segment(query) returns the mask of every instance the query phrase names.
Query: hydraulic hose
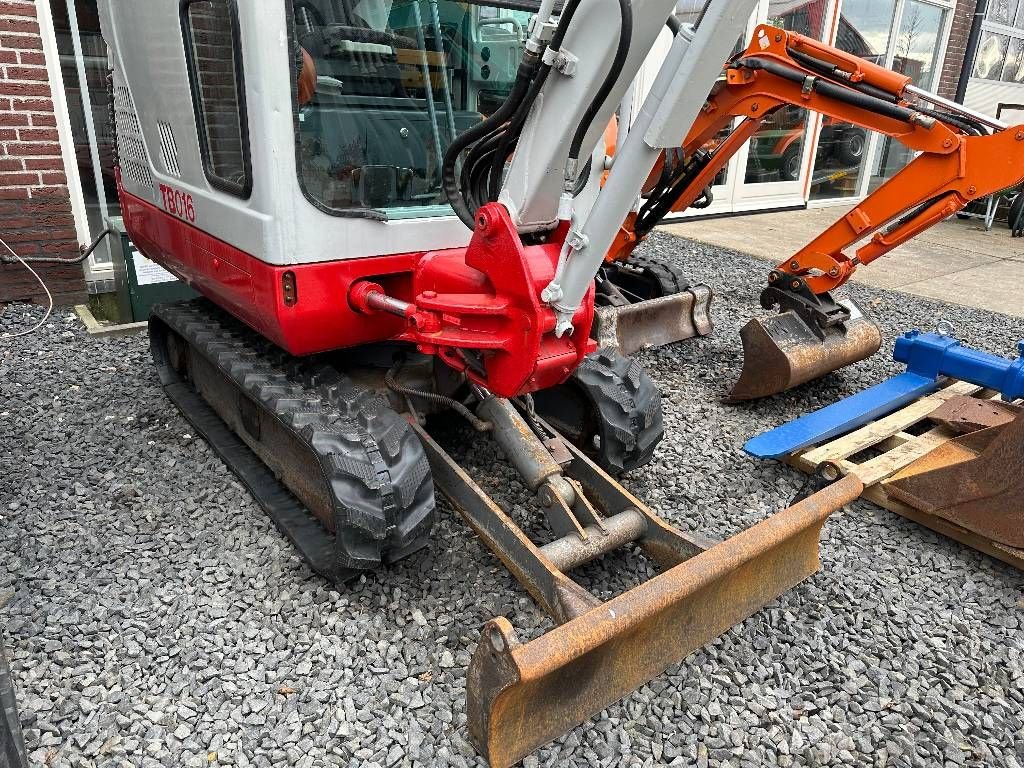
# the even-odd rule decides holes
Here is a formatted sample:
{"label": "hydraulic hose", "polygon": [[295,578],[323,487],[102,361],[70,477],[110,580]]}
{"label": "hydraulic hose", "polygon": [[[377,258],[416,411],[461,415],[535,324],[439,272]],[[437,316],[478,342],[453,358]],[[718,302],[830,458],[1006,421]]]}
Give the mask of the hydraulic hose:
{"label": "hydraulic hose", "polygon": [[507,100],[490,116],[456,137],[449,146],[445,154],[442,172],[442,177],[445,193],[456,214],[470,229],[475,229],[475,212],[471,211],[464,201],[455,172],[458,159],[464,150],[486,136],[494,129],[506,122],[515,112],[517,107],[528,91],[540,58],[534,54],[527,53],[519,67],[514,85]]}
{"label": "hydraulic hose", "polygon": [[575,184],[575,173],[580,156],[583,142],[598,113],[613,89],[628,56],[633,34],[633,18],[630,0],[618,0],[621,20],[619,39],[614,58],[602,84],[587,109],[574,135],[570,148],[567,170],[567,180]]}
{"label": "hydraulic hose", "polygon": [[[871,112],[903,122],[912,123],[921,113],[915,110],[895,104],[825,79],[814,78],[809,87],[822,95]],[[771,59],[753,56],[740,59],[736,64],[755,70],[763,70],[775,75],[804,85],[809,77],[799,70]]]}
{"label": "hydraulic hose", "polygon": [[[471,229],[475,228],[475,209],[481,200],[495,199],[500,188],[500,181],[495,185],[490,179],[500,178],[505,160],[518,140],[520,131],[550,71],[550,65],[542,63],[540,52],[534,53],[527,52],[520,66],[515,83],[507,99],[496,112],[455,139],[446,151],[442,172],[444,191],[457,215]],[[556,30],[548,47],[559,50],[581,0],[570,0],[563,9]],[[470,156],[466,159],[460,178],[456,178],[456,167],[459,157],[471,146]],[[485,141],[482,146],[473,146]],[[470,199],[467,205],[467,193]]]}

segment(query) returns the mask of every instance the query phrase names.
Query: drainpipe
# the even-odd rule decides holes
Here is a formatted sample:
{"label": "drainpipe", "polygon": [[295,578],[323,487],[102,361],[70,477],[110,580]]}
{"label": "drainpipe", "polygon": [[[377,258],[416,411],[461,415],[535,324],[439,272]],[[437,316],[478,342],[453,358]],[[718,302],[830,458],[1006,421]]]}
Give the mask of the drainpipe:
{"label": "drainpipe", "polygon": [[976,6],[966,46],[964,58],[955,94],[954,101],[963,104],[970,77],[973,70],[982,32],[982,25],[987,10],[988,0],[977,0]]}

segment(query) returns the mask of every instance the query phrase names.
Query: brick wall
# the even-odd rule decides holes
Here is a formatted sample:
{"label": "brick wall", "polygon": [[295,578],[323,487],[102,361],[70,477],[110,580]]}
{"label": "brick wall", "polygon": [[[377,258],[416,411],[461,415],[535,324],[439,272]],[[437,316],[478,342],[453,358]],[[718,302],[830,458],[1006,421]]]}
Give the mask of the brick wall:
{"label": "brick wall", "polygon": [[955,95],[957,86],[964,63],[965,52],[978,0],[957,0],[950,34],[937,91],[939,95],[952,99]]}
{"label": "brick wall", "polygon": [[[67,258],[79,255],[77,239],[59,142],[45,58],[42,48],[34,0],[0,0],[0,235],[19,255]],[[85,297],[85,285],[82,267],[75,265],[40,265],[32,265],[47,283],[56,301],[62,304],[81,302]],[[45,295],[35,279],[20,264],[0,265],[0,302],[26,300],[45,301]]]}

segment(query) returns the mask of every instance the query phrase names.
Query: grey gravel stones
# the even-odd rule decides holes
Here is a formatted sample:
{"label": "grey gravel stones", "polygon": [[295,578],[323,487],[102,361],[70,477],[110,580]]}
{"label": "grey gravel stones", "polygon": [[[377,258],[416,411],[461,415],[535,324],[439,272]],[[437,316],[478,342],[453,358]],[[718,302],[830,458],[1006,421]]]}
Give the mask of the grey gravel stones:
{"label": "grey gravel stones", "polygon": [[[67,312],[57,314],[39,335],[0,346],[0,595],[14,594],[0,610],[2,636],[21,695],[23,725],[35,764],[60,768],[194,766],[279,767],[483,766],[467,741],[463,680],[482,623],[496,614],[509,615],[523,640],[539,635],[552,624],[442,500],[431,550],[360,580],[344,593],[316,578],[160,392],[144,338],[90,339]],[[1024,575],[866,503],[857,503],[825,525],[821,572],[587,724],[531,756],[526,766],[1024,766]],[[785,505],[803,479],[787,467],[751,460],[739,448],[750,435],[865,387],[898,370],[889,357],[894,334],[949,318],[967,343],[1007,355],[1024,331],[1020,320],[874,290],[851,290],[882,323],[888,347],[873,359],[771,400],[733,408],[718,403],[742,362],[737,328],[754,311],[766,264],[657,233],[646,248],[717,290],[715,336],[644,354],[641,360],[663,392],[667,433],[652,464],[625,477],[627,486],[668,518],[719,538],[731,535]],[[454,421],[439,430],[442,441],[538,538],[537,510],[494,448]],[[635,584],[651,567],[627,550],[580,571],[580,581],[603,597]],[[0,317],[0,330],[27,321],[40,310],[14,306]]]}

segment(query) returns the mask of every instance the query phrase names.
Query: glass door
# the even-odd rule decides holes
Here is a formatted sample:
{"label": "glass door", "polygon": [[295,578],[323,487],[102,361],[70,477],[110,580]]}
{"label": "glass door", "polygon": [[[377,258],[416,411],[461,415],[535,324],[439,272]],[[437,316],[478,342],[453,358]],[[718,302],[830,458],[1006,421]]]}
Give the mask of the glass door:
{"label": "glass door", "polygon": [[[756,207],[777,207],[803,204],[803,180],[807,170],[812,121],[811,115],[803,108],[785,105],[764,121],[737,160],[743,181],[737,190],[736,207],[741,210]],[[762,0],[757,21],[820,40],[828,34],[829,0]]]}
{"label": "glass door", "polygon": [[[114,174],[115,156],[115,139],[108,81],[109,70],[106,45],[101,35],[97,0],[55,0],[51,3],[54,27],[74,144],[74,151],[81,181],[87,217],[89,240],[105,228],[106,217],[119,215],[119,205]],[[112,267],[108,243],[104,242],[89,260],[90,271],[110,274]]]}
{"label": "glass door", "polygon": [[[900,21],[893,44],[891,69],[911,77],[914,85],[929,90],[933,90],[941,67],[940,56],[948,11],[944,8],[919,0],[905,0]],[[869,186],[871,192],[913,160],[914,153],[899,142],[887,136],[880,137]]]}
{"label": "glass door", "polygon": [[[815,155],[809,193],[809,200],[817,200],[856,197],[861,194],[861,181],[867,166],[869,135],[859,127],[831,119],[823,119]],[[896,12],[897,0],[842,0],[835,35],[835,47],[880,65],[886,65]]]}

